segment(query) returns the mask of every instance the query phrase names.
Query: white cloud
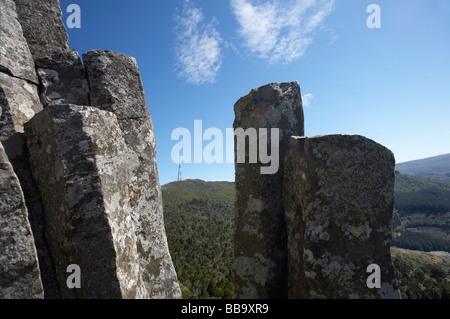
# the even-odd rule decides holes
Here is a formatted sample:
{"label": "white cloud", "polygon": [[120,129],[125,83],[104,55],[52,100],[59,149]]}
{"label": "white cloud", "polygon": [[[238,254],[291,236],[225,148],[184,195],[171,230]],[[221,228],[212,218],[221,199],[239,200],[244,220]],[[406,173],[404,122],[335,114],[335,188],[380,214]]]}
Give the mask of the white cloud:
{"label": "white cloud", "polygon": [[302,96],[302,100],[304,108],[305,107],[309,107],[311,103],[311,102],[314,97],[313,95],[308,93],[308,94]]}
{"label": "white cloud", "polygon": [[231,0],[231,5],[236,19],[239,25],[239,33],[243,39],[246,47],[260,58],[264,59],[273,64],[281,62],[284,63],[289,63],[301,57],[313,40],[313,33],[322,23],[325,17],[333,11],[334,7],[334,0],[268,0],[264,1],[248,0]]}
{"label": "white cloud", "polygon": [[209,24],[204,22],[204,17],[201,9],[194,7],[193,3],[189,0],[185,0],[181,14],[175,15],[177,37],[176,35],[176,53],[178,76],[190,83],[199,84],[215,82],[216,75],[220,69],[222,61],[222,55],[220,45],[222,41],[221,37],[214,27],[214,20]]}

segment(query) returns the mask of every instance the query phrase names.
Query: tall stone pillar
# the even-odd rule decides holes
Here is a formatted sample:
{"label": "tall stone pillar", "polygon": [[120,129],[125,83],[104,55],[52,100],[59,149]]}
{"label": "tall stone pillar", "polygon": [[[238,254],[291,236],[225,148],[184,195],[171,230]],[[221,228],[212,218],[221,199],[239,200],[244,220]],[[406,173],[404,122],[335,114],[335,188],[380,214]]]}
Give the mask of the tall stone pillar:
{"label": "tall stone pillar", "polygon": [[34,239],[28,219],[28,214],[20,184],[11,164],[10,164],[1,142],[0,143],[0,252],[0,299],[40,299],[44,298],[44,293],[40,273],[36,249],[34,245]]}
{"label": "tall stone pillar", "polygon": [[[114,114],[91,107],[70,105],[57,105],[48,107],[26,124],[25,130],[33,175],[38,185],[44,204],[46,233],[54,260],[63,298],[113,298],[148,298],[147,292],[143,284],[138,259],[136,234],[133,221],[129,190],[130,170],[138,165],[137,155],[129,151],[123,139],[121,130]],[[80,286],[75,289],[67,285],[68,274],[67,270],[70,265],[78,265],[81,271]]]}
{"label": "tall stone pillar", "polygon": [[139,159],[139,165],[135,167],[128,191],[131,197],[132,215],[135,224],[140,264],[143,271],[143,279],[150,298],[181,298],[181,292],[168,247],[164,223],[161,187],[160,188],[156,159],[156,143],[154,129],[146,101],[144,90],[137,63],[135,59],[126,55],[107,51],[96,50],[83,54],[83,60],[87,70],[90,87],[90,95],[91,105],[116,114],[127,146],[132,151],[136,153]]}
{"label": "tall stone pillar", "polygon": [[69,41],[67,31],[62,20],[62,15],[59,0],[14,0],[17,10],[18,18],[23,30],[23,34],[28,44],[29,48],[34,60],[51,56],[55,54],[69,52]]}
{"label": "tall stone pillar", "polygon": [[[391,230],[394,198],[395,160],[391,151],[369,139],[354,135],[331,135],[311,137],[292,137],[285,159],[284,201],[288,238],[288,278],[290,298],[324,298],[333,299],[362,298],[400,298],[394,279],[394,272],[390,255]],[[378,270],[380,277],[376,276]]]}
{"label": "tall stone pillar", "polygon": [[[11,0],[0,0],[0,106],[3,110],[0,120],[0,140],[20,182],[27,208],[29,221],[31,226],[38,255],[41,273],[41,277],[45,292],[45,298],[56,298],[60,297],[53,264],[44,235],[43,214],[41,198],[31,175],[28,159],[28,153],[23,132],[23,125],[27,122],[37,113],[44,109],[38,97],[39,83],[35,68],[35,63],[27,42],[24,36],[24,32],[18,16],[15,1]],[[35,24],[32,28],[37,29],[35,25],[42,25],[33,17],[25,16],[26,20],[34,19]],[[40,1],[29,1],[29,5],[39,5]],[[42,19],[42,15],[38,12],[30,11],[35,15]]]}
{"label": "tall stone pillar", "polygon": [[[297,82],[271,84],[252,90],[249,94],[238,101],[234,107],[236,116],[234,124],[235,133],[239,133],[235,144],[236,164],[235,238],[234,257],[235,297],[240,298],[287,298],[287,251],[282,189],[284,167],[283,158],[292,135],[304,135],[304,118],[300,88]],[[269,174],[262,174],[269,164],[263,164],[261,153],[269,154],[270,150],[279,160],[278,170]],[[278,134],[279,139],[275,139],[276,143],[272,143],[272,138],[276,132],[271,129],[279,129]],[[245,132],[252,136],[244,143]],[[242,154],[243,145],[246,145],[245,158]],[[268,139],[265,145],[263,137]],[[277,143],[278,149],[274,147]]]}

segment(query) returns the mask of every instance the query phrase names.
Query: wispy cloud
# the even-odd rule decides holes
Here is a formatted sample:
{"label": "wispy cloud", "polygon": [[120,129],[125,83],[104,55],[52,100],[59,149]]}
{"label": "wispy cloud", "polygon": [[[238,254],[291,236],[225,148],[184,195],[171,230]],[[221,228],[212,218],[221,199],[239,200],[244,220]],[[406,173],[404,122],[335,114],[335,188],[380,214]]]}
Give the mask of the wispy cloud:
{"label": "wispy cloud", "polygon": [[248,0],[231,0],[231,5],[236,19],[239,25],[239,33],[243,39],[246,47],[253,53],[272,64],[279,63],[289,63],[301,57],[313,40],[313,33],[322,23],[325,17],[333,11],[334,7],[334,0],[268,0],[264,1]]}
{"label": "wispy cloud", "polygon": [[314,98],[313,94],[308,93],[308,94],[303,95],[302,98],[303,106],[305,107],[309,107],[311,104],[312,99]]}
{"label": "wispy cloud", "polygon": [[176,29],[176,53],[178,76],[190,83],[199,84],[215,82],[216,75],[220,69],[222,61],[222,54],[220,46],[222,40],[220,35],[214,27],[214,18],[211,23],[206,23],[201,9],[195,7],[191,0],[185,0],[181,14],[175,15]]}

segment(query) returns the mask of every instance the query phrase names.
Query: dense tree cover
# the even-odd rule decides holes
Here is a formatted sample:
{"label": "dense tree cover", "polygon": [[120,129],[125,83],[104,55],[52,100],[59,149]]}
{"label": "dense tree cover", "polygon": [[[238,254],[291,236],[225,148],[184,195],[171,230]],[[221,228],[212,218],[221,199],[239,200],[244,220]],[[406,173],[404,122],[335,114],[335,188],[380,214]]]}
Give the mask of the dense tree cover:
{"label": "dense tree cover", "polygon": [[394,246],[414,250],[418,250],[427,252],[434,251],[443,251],[450,252],[450,241],[442,238],[434,237],[420,231],[406,230],[398,236],[393,239],[392,244]]}
{"label": "dense tree cover", "polygon": [[178,183],[163,185],[163,195],[165,222],[169,247],[178,276],[184,298],[215,298],[232,299],[234,295],[234,288],[232,280],[233,245],[234,195],[234,183],[208,183],[197,180],[189,180]]}
{"label": "dense tree cover", "polygon": [[433,254],[415,251],[410,251],[402,249],[394,248],[391,251],[397,282],[403,299],[450,299],[450,261],[449,257],[443,257]]}
{"label": "dense tree cover", "polygon": [[403,175],[397,173],[395,187],[395,207],[393,223],[393,229],[395,234],[392,245],[408,249],[427,251],[450,251],[450,182],[440,181]]}
{"label": "dense tree cover", "polygon": [[445,213],[450,212],[450,182],[440,181],[404,175],[400,174],[396,174],[395,191],[395,208],[403,214],[422,213],[429,213],[433,214],[438,213]]}
{"label": "dense tree cover", "polygon": [[[232,267],[233,257],[234,183],[206,182],[195,180],[171,183],[163,186],[164,215],[170,251],[178,276],[184,298],[233,298],[233,289]],[[404,298],[449,298],[449,259],[433,257],[429,254],[393,248],[393,262],[400,289]],[[407,214],[396,211],[394,215],[394,226],[399,231],[392,245],[418,250],[450,250],[444,235],[448,234],[450,212],[443,214],[438,213],[430,214],[421,213]],[[438,229],[439,236],[434,232],[428,233],[423,230],[428,229]]]}

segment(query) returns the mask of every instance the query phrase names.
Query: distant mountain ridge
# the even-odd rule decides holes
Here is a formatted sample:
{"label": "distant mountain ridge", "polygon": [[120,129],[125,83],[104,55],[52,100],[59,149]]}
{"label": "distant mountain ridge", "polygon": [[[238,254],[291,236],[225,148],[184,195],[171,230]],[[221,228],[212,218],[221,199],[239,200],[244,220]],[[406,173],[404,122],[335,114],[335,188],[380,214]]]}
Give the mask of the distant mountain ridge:
{"label": "distant mountain ridge", "polygon": [[396,170],[403,174],[419,177],[439,180],[443,180],[450,181],[450,154],[445,154],[437,156],[418,160],[417,160],[400,163],[396,165]]}

